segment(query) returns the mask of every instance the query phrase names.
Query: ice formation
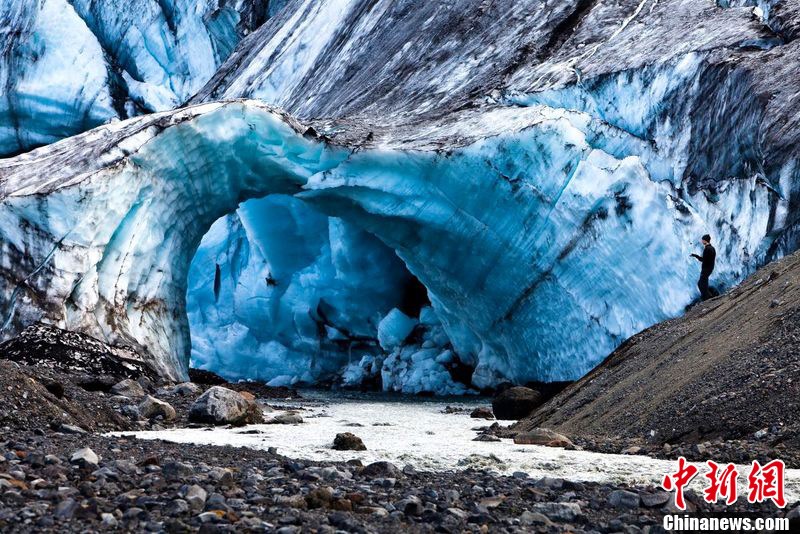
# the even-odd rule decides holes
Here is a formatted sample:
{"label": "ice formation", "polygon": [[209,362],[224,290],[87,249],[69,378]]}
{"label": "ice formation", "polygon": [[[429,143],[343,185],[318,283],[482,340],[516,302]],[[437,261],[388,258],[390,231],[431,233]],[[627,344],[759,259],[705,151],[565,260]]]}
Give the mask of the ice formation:
{"label": "ice formation", "polygon": [[[799,71],[794,6],[775,2],[713,4],[688,0],[558,3],[463,0],[452,4],[354,0],[296,0],[245,39],[185,108],[112,124],[0,163],[0,308],[4,338],[40,319],[132,346],[150,355],[166,375],[183,376],[191,353],[196,363],[235,377],[255,377],[279,383],[333,380],[355,385],[376,380],[391,391],[457,393],[510,381],[569,379],[579,377],[633,332],[680,313],[696,296],[697,264],[688,259],[702,233],[710,232],[718,246],[717,285],[730,285],[764,261],[796,248],[798,115],[794,87]],[[404,298],[418,280],[430,299],[404,311]]]}
{"label": "ice formation", "polygon": [[86,0],[4,0],[0,5],[0,85],[4,89],[0,97],[0,156],[22,152],[87,130],[111,119],[131,117],[145,112],[169,110],[183,103],[207,82],[243,36],[259,26],[284,3],[249,0],[129,0],[123,3]]}

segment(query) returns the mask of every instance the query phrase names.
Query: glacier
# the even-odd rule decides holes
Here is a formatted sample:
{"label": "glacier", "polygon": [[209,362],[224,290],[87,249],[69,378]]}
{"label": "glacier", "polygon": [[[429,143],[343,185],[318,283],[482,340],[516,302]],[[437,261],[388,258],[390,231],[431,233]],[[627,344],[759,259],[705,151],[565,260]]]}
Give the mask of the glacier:
{"label": "glacier", "polygon": [[168,110],[182,104],[208,81],[242,38],[276,14],[285,3],[248,0],[131,0],[124,5],[86,0],[5,0],[0,7],[0,34],[3,38],[0,56],[0,84],[4,89],[0,99],[0,156],[17,154],[87,130],[113,119],[123,119],[148,112]]}
{"label": "glacier", "polygon": [[[41,319],[147,353],[167,377],[183,378],[189,361],[235,378],[255,377],[277,384],[332,382],[354,386],[379,383],[386,390],[458,394],[507,382],[579,378],[634,332],[681,313],[696,297],[697,264],[688,259],[702,233],[710,232],[718,246],[717,285],[730,286],[764,262],[797,248],[797,108],[792,88],[798,73],[794,3],[634,2],[457,2],[453,4],[356,0],[294,0],[245,37],[213,74],[204,69],[188,107],[115,122],[0,163],[0,246],[0,308],[4,338]],[[424,285],[425,301],[408,308],[406,298]]]}

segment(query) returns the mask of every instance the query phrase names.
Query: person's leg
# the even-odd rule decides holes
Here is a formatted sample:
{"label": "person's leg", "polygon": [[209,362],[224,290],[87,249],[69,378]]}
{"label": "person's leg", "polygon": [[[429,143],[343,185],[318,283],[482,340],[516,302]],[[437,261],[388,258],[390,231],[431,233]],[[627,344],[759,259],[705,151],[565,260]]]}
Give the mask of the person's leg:
{"label": "person's leg", "polygon": [[700,291],[702,300],[706,300],[712,297],[709,291],[709,279],[708,275],[701,275],[698,281],[697,286]]}

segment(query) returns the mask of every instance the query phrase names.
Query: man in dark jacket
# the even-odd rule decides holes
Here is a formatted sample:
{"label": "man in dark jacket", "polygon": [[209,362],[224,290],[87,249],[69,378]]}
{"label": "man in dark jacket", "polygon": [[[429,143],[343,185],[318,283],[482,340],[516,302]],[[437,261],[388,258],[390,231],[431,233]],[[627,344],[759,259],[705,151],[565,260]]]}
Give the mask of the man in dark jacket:
{"label": "man in dark jacket", "polygon": [[711,236],[707,234],[700,239],[704,247],[702,256],[695,254],[690,255],[703,263],[702,264],[700,277],[697,284],[701,294],[702,300],[706,300],[714,296],[709,289],[709,278],[713,271],[715,266],[716,252],[714,248],[711,244]]}

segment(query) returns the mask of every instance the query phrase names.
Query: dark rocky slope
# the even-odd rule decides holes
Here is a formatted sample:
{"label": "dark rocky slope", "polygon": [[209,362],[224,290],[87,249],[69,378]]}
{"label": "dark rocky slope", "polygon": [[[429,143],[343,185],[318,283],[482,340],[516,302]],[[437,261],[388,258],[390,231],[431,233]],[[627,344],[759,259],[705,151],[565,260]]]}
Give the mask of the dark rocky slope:
{"label": "dark rocky slope", "polygon": [[625,447],[638,443],[646,451],[704,458],[704,453],[728,455],[737,460],[745,460],[757,453],[779,457],[796,466],[800,457],[800,422],[796,419],[800,409],[800,254],[796,253],[762,268],[726,295],[696,305],[683,317],[659,324],[629,339],[588,375],[562,392],[514,427],[513,431],[544,427],[587,439],[590,446],[594,437],[607,444],[609,439],[620,438],[619,445]]}

